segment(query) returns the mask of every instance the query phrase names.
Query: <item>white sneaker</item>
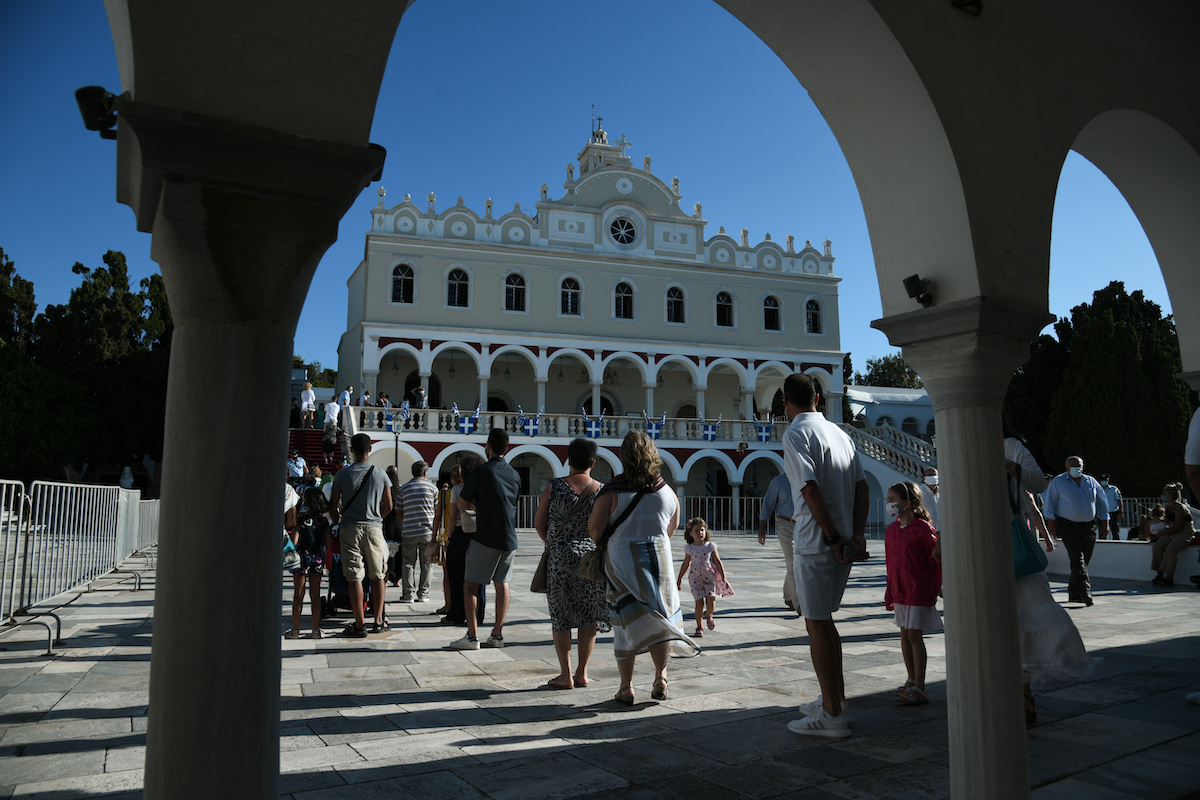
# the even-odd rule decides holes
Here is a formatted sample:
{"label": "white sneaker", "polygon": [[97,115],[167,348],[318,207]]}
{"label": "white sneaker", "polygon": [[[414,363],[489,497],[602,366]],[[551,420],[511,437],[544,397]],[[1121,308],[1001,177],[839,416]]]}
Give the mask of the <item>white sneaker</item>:
{"label": "white sneaker", "polygon": [[503,648],[505,644],[504,641],[503,636],[490,635],[483,645],[490,648]]}
{"label": "white sneaker", "polygon": [[478,650],[480,646],[478,639],[465,635],[460,639],[450,643],[449,648],[456,650]]}
{"label": "white sneaker", "polygon": [[803,735],[814,735],[835,738],[846,738],[852,735],[848,721],[844,714],[836,717],[831,716],[822,708],[817,708],[814,712],[801,719],[794,720],[788,723],[787,727],[789,731]]}
{"label": "white sneaker", "polygon": [[[818,708],[823,708],[823,696],[819,695],[815,700],[805,703],[799,705],[798,709],[805,717],[811,714]],[[844,700],[841,704],[841,716],[849,723],[851,720],[851,710],[849,702]]]}

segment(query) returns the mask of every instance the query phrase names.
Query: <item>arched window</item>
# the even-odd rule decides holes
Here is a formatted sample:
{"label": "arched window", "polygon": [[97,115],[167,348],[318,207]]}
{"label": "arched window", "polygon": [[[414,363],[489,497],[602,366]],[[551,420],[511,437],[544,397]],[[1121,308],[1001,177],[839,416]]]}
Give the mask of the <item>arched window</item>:
{"label": "arched window", "polygon": [[767,296],[763,302],[763,326],[764,330],[773,331],[777,331],[781,330],[781,321],[779,300],[773,296]]}
{"label": "arched window", "polygon": [[522,312],[526,311],[526,288],[524,276],[513,272],[507,276],[505,282],[505,310]]}
{"label": "arched window", "polygon": [[911,416],[903,420],[901,428],[903,432],[907,433],[914,436],[917,436],[919,432],[919,425],[917,420]]}
{"label": "arched window", "polygon": [[670,323],[686,323],[686,313],[684,295],[682,290],[678,287],[672,287],[667,290],[666,299],[666,321]]}
{"label": "arched window", "polygon": [[413,304],[414,300],[414,272],[410,266],[402,264],[395,267],[392,274],[392,286],[391,303]]}
{"label": "arched window", "polygon": [[935,420],[931,418],[927,425],[926,430],[926,435],[931,438],[936,435],[935,424]]}
{"label": "arched window", "polygon": [[727,292],[719,292],[716,297],[716,324],[720,327],[734,327],[734,310],[732,296]]}
{"label": "arched window", "polygon": [[469,306],[469,277],[463,269],[455,268],[449,273],[447,283],[447,306],[465,308]]}
{"label": "arched window", "polygon": [[894,421],[888,416],[884,415],[877,418],[876,423],[877,426],[885,426],[895,427]]}
{"label": "arched window", "polygon": [[615,287],[614,294],[614,317],[618,319],[623,319],[630,320],[634,319],[634,295],[632,287],[628,283],[622,282]]}
{"label": "arched window", "polygon": [[823,332],[822,325],[822,314],[820,304],[815,300],[809,300],[806,304],[806,329],[808,334],[820,334]]}
{"label": "arched window", "polygon": [[561,284],[561,300],[560,313],[564,315],[577,316],[581,314],[581,288],[578,280],[571,278],[564,278]]}

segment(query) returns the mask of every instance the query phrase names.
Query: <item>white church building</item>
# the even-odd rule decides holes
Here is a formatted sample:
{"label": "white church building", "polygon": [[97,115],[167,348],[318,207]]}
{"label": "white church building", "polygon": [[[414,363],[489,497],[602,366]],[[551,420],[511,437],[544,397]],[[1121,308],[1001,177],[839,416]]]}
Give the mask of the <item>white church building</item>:
{"label": "white church building", "polygon": [[[760,495],[782,468],[779,440],[785,426],[780,387],[790,372],[810,373],[823,387],[828,417],[841,422],[843,382],[838,313],[838,284],[831,241],[797,246],[792,236],[751,244],[747,230],[706,237],[700,203],[685,212],[678,177],[666,182],[652,173],[650,156],[634,167],[624,135],[613,144],[599,127],[567,170],[562,195],[554,199],[545,184],[532,215],[517,206],[503,214],[486,201],[482,214],[465,206],[461,196],[453,206],[439,208],[434,195],[389,206],[381,188],[361,262],[348,279],[348,327],[339,344],[339,384],[416,406],[414,388],[424,388],[429,411],[411,409],[407,418],[379,409],[356,408],[355,426],[376,439],[372,459],[382,466],[396,463],[405,477],[412,461],[425,459],[434,475],[444,474],[468,452],[480,452],[489,427],[506,427],[514,444],[507,457],[522,477],[522,495],[537,496],[551,477],[566,474],[566,445],[575,436],[593,435],[599,444],[598,479],[621,471],[616,451],[629,428],[656,434],[669,481],[677,487],[686,511],[715,518],[716,525],[736,526],[752,513],[743,500]],[[854,430],[859,446],[873,436]],[[931,450],[907,464],[907,475]]]}

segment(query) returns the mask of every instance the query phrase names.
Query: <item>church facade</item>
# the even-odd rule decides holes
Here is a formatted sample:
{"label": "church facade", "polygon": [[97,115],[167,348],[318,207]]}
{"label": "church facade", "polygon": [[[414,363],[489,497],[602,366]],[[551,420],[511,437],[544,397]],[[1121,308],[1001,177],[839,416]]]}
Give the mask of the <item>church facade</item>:
{"label": "church facade", "polygon": [[706,237],[701,205],[684,211],[677,177],[668,184],[652,173],[649,156],[637,167],[626,154],[625,136],[613,143],[597,128],[575,162],[567,165],[563,196],[553,199],[545,184],[532,215],[517,207],[503,213],[488,200],[481,214],[462,203],[439,209],[435,197],[389,206],[381,188],[362,260],[348,280],[348,327],[339,344],[339,384],[416,406],[414,389],[422,387],[429,410],[409,409],[407,417],[377,409],[356,409],[356,425],[377,439],[373,459],[401,467],[420,457],[443,474],[468,451],[480,452],[489,427],[507,427],[514,446],[508,457],[523,477],[523,492],[536,496],[549,478],[566,473],[565,446],[574,436],[593,435],[600,448],[597,478],[621,471],[616,451],[631,427],[656,435],[669,479],[685,498],[731,498],[727,514],[738,517],[737,498],[760,494],[782,467],[778,442],[785,424],[779,394],[784,377],[797,370],[813,375],[824,388],[829,418],[840,421],[843,379],[838,316],[838,285],[831,243],[750,242],[748,231]]}

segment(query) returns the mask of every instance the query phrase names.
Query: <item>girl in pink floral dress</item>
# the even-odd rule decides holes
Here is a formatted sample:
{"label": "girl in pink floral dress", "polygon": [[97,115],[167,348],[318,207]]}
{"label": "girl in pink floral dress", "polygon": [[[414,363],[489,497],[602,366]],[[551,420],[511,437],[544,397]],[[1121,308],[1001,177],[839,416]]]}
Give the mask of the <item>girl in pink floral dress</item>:
{"label": "girl in pink floral dress", "polygon": [[733,595],[733,589],[727,581],[724,567],[717,552],[716,544],[711,541],[706,523],[702,518],[696,517],[688,521],[685,530],[685,555],[677,581],[677,588],[681,588],[683,574],[687,574],[692,595],[695,601],[696,630],[691,636],[700,638],[703,634],[701,618],[706,619],[709,630],[715,628],[714,612],[717,597],[727,597]]}

